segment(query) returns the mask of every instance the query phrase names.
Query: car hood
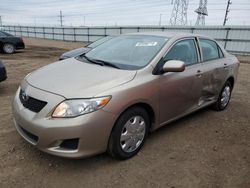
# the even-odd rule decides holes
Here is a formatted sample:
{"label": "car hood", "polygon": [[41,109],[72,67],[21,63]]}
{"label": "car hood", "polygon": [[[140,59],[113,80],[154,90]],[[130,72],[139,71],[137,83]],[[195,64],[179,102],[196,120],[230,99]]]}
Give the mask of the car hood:
{"label": "car hood", "polygon": [[40,89],[46,91],[56,94],[60,95],[66,98],[88,98],[96,96],[100,93],[110,89],[128,82],[132,80],[136,74],[136,71],[122,70],[106,66],[102,66],[79,61],[74,58],[71,58],[66,60],[57,62],[46,66],[37,70],[30,74],[26,77],[26,81],[32,86]]}
{"label": "car hood", "polygon": [[74,57],[78,56],[91,50],[91,48],[85,47],[81,47],[83,48],[78,48],[67,52],[63,53],[60,58],[63,59],[67,58]]}

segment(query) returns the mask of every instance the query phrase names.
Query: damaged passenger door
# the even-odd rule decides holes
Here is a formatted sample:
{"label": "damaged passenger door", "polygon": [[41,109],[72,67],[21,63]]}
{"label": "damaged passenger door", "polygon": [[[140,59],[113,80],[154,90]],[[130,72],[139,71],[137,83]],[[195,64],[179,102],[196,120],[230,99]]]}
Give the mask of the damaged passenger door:
{"label": "damaged passenger door", "polygon": [[202,96],[200,103],[200,105],[211,103],[217,100],[219,94],[222,86],[223,86],[225,78],[225,71],[227,68],[226,62],[224,62],[224,56],[220,48],[216,42],[210,39],[204,38],[199,38],[199,43],[200,49],[202,56],[203,79],[203,83]]}

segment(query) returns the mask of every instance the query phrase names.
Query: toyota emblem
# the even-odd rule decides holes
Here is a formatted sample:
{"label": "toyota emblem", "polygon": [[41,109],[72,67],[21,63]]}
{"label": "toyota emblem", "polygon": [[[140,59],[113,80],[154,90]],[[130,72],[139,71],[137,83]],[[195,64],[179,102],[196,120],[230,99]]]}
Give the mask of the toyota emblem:
{"label": "toyota emblem", "polygon": [[21,96],[24,101],[28,101],[29,97],[24,90],[21,95]]}

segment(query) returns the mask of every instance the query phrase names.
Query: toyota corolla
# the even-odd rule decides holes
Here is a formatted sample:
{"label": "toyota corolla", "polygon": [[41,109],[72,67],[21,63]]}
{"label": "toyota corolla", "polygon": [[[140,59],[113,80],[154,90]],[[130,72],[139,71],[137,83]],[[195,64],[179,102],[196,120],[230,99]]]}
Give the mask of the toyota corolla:
{"label": "toyota corolla", "polygon": [[98,46],[90,51],[80,56],[51,64],[37,70],[27,75],[18,88],[13,104],[14,123],[17,130],[24,139],[41,150],[54,155],[73,158],[86,157],[107,151],[112,156],[119,159],[126,159],[136,155],[143,145],[149,133],[166,124],[207,106],[211,106],[218,111],[224,110],[228,105],[236,81],[239,64],[237,58],[226,51],[214,40],[206,36],[160,32],[142,33],[128,34],[115,37]]}

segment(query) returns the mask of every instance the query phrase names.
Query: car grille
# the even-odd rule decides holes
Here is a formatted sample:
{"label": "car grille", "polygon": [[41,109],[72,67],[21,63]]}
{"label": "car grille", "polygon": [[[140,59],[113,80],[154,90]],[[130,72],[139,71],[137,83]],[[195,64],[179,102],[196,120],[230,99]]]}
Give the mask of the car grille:
{"label": "car grille", "polygon": [[26,95],[24,92],[25,91],[20,90],[19,97],[20,100],[24,107],[30,110],[31,111],[38,113],[39,112],[46,106],[47,102],[36,99]]}

